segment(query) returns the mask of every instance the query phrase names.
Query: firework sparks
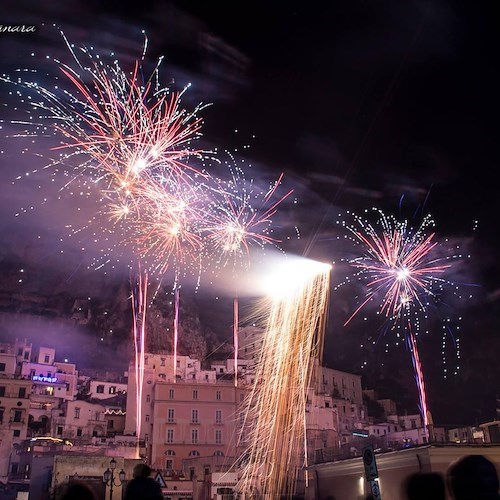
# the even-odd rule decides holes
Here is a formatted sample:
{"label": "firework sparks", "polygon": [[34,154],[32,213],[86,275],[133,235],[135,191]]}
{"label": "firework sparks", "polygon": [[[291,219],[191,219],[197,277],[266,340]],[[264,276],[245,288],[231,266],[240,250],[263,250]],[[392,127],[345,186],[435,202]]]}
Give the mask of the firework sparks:
{"label": "firework sparks", "polygon": [[[290,281],[290,268],[284,272],[288,277],[287,285],[282,284],[282,288],[273,290],[273,294],[263,307],[268,318],[259,357],[256,377],[257,381],[248,400],[247,420],[253,424],[241,480],[238,484],[238,490],[247,492],[256,487],[263,498],[279,498],[283,494],[290,497],[293,492],[299,469],[307,466],[307,456],[305,445],[306,398],[315,358],[321,359],[327,306],[328,302],[330,266],[308,261],[308,265],[302,274],[298,266],[294,266],[295,281]],[[274,284],[281,280],[273,279]]]}
{"label": "firework sparks", "polygon": [[398,338],[402,333],[412,359],[424,425],[428,425],[428,412],[423,373],[419,355],[417,339],[421,322],[419,316],[427,317],[431,303],[435,305],[444,288],[457,286],[448,277],[454,260],[461,256],[455,253],[443,255],[437,251],[438,243],[435,239],[435,233],[429,231],[436,225],[430,215],[425,217],[417,230],[410,227],[407,221],[400,221],[392,216],[385,215],[381,210],[373,209],[379,215],[375,226],[363,218],[353,214],[354,222],[349,224],[344,221],[340,222],[349,232],[354,243],[362,247],[363,255],[349,261],[352,266],[357,269],[356,276],[366,285],[366,293],[360,304],[345,322],[344,326],[350,323],[357,314],[370,303],[377,303],[378,313],[386,317],[391,329],[396,329]]}
{"label": "firework sparks", "polygon": [[443,284],[450,283],[442,277],[451,264],[435,258],[431,252],[438,243],[433,241],[435,234],[426,235],[426,230],[435,223],[429,216],[425,218],[421,226],[415,231],[408,227],[407,221],[401,222],[379,211],[381,232],[359,217],[355,217],[356,225],[345,225],[359,243],[364,246],[365,255],[351,261],[352,265],[360,270],[360,274],[367,283],[368,292],[366,298],[345,323],[346,324],[370,301],[376,296],[382,295],[380,310],[387,317],[398,318],[413,307],[426,308],[424,297],[433,296],[435,286],[442,288]]}
{"label": "firework sparks", "polygon": [[263,247],[268,244],[275,245],[279,241],[271,233],[272,216],[276,213],[278,205],[284,201],[293,191],[290,191],[273,201],[273,197],[282,181],[283,174],[270,185],[269,189],[265,192],[257,188],[252,181],[246,181],[244,171],[234,164],[234,158],[231,154],[233,164],[229,168],[232,177],[227,181],[217,180],[216,188],[213,192],[213,196],[203,230],[206,235],[208,254],[214,256],[218,265],[226,266],[231,260],[235,263],[239,262],[245,265],[249,262],[249,251],[252,246]]}
{"label": "firework sparks", "polygon": [[[259,190],[253,182],[247,182],[241,168],[228,166],[229,171],[217,172],[216,167],[225,166],[213,153],[193,147],[192,142],[201,136],[202,120],[198,115],[205,105],[200,104],[190,111],[182,106],[182,98],[189,85],[179,92],[160,84],[161,57],[148,77],[145,68],[146,39],[141,59],[135,62],[131,71],[123,70],[116,58],[102,57],[86,47],[75,49],[62,34],[72,58],[70,63],[53,60],[64,76],[50,89],[35,82],[4,76],[0,79],[16,87],[20,96],[28,95],[30,119],[22,122],[27,128],[17,135],[31,137],[53,135],[60,143],[51,149],[59,155],[45,167],[65,181],[62,190],[73,196],[75,192],[98,199],[96,213],[83,228],[71,224],[73,237],[98,224],[92,238],[99,244],[99,234],[106,235],[102,242],[109,245],[92,267],[99,268],[106,262],[127,252],[132,268],[138,259],[151,276],[160,276],[169,271],[174,271],[174,289],[179,278],[190,274],[199,277],[204,267],[213,264],[219,268],[239,262],[245,264],[250,246],[274,245],[279,241],[270,234],[271,219],[280,203],[291,193],[278,197],[276,191],[282,180],[282,176],[266,191]],[[113,234],[116,243],[109,243]]]}

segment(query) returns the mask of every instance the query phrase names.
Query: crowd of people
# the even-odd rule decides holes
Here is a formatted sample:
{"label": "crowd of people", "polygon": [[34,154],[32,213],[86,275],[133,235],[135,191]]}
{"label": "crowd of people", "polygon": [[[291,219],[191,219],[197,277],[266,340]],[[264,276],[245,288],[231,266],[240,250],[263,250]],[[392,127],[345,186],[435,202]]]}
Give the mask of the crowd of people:
{"label": "crowd of people", "polygon": [[[460,458],[449,466],[446,474],[435,472],[417,472],[410,475],[402,486],[407,500],[445,500],[447,490],[453,500],[500,500],[500,492],[499,475],[495,464],[484,456],[479,454],[472,454]],[[160,485],[151,476],[151,468],[145,464],[141,463],[135,466],[132,480],[127,485],[124,496],[124,500],[162,500],[163,496]],[[97,497],[90,487],[84,483],[75,482],[66,486],[64,492],[60,498],[64,500],[97,500]],[[367,496],[367,500],[374,497]],[[329,498],[334,499],[334,495]]]}
{"label": "crowd of people", "polygon": [[418,472],[409,476],[404,485],[407,500],[446,500],[446,489],[453,500],[500,500],[500,486],[498,472],[494,463],[484,456],[479,454],[471,454],[458,459],[450,465],[445,475],[435,472]]}

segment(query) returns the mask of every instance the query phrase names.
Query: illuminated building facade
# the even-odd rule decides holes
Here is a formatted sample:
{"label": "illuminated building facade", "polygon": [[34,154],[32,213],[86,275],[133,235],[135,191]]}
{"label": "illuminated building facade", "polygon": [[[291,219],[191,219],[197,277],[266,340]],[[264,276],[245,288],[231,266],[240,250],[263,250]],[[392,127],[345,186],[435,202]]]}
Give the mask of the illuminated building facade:
{"label": "illuminated building facade", "polygon": [[[137,413],[135,366],[130,366],[127,396],[127,413],[125,427],[125,434],[137,433],[136,418],[141,417],[140,436],[147,444],[147,459],[154,468],[165,470],[167,474],[177,474],[183,469],[185,464],[199,457],[205,457],[206,465],[203,469],[204,474],[211,473],[212,457],[227,457],[227,468],[231,466],[235,457],[239,456],[244,448],[237,440],[243,425],[243,403],[250,386],[245,381],[245,377],[241,376],[236,387],[234,381],[234,361],[229,359],[226,363],[216,362],[209,371],[201,369],[200,361],[178,355],[174,372],[174,355],[147,354],[145,362],[141,412]],[[184,472],[192,476],[196,473],[195,466]],[[244,370],[245,363],[243,359],[239,369]]]}

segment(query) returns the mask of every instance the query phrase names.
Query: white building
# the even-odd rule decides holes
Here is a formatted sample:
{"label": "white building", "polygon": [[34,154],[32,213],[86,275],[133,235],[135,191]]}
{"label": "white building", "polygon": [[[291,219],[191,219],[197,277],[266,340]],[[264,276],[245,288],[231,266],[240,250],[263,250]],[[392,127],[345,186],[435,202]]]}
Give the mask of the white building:
{"label": "white building", "polygon": [[90,380],[88,394],[90,398],[95,399],[106,399],[114,397],[120,394],[126,394],[127,390],[127,383],[123,382],[110,381],[106,380]]}

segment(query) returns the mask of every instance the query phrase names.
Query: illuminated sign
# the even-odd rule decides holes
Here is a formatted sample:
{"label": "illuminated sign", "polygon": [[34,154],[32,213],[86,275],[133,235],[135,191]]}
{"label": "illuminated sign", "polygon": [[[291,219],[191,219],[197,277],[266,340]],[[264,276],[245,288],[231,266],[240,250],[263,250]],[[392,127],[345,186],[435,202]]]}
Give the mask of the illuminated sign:
{"label": "illuminated sign", "polygon": [[368,431],[362,430],[355,430],[357,431],[352,431],[352,435],[356,437],[362,437],[367,438],[369,435]]}
{"label": "illuminated sign", "polygon": [[37,381],[50,383],[54,383],[58,380],[57,379],[56,377],[48,377],[40,375],[33,375],[32,378],[33,381]]}

